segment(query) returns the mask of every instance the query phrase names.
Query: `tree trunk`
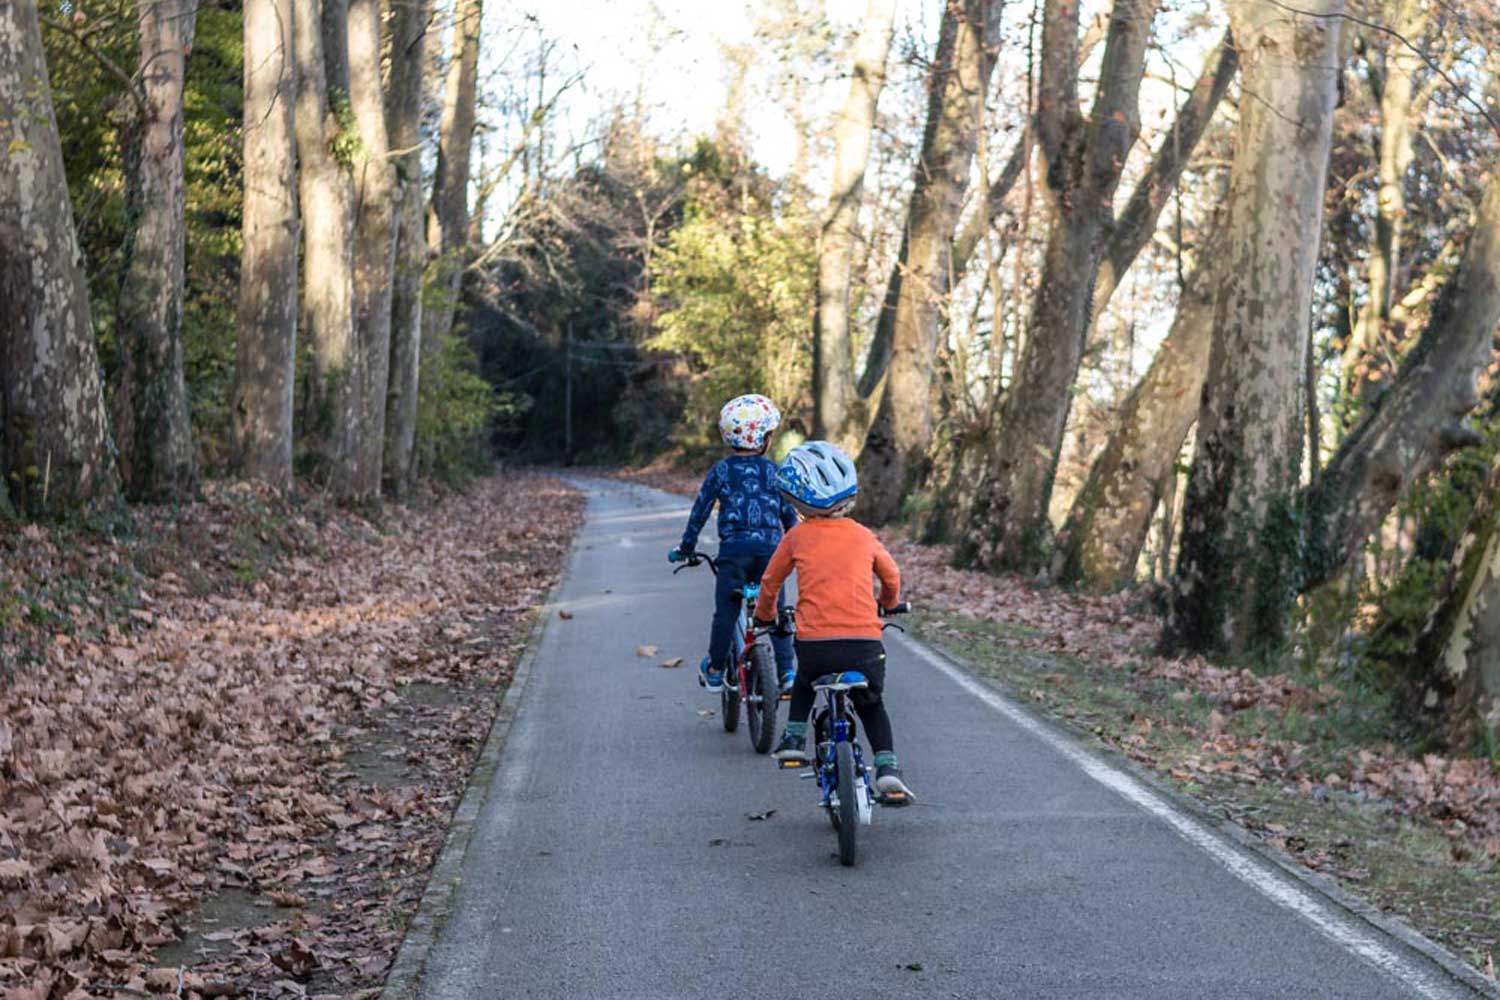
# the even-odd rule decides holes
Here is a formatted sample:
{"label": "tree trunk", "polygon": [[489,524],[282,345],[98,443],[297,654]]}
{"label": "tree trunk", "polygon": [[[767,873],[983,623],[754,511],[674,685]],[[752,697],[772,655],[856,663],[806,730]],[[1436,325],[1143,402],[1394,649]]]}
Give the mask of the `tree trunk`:
{"label": "tree trunk", "polygon": [[1500,175],[1492,175],[1458,270],[1444,286],[1427,325],[1392,384],[1344,440],[1307,495],[1310,543],[1302,580],[1304,590],[1326,581],[1348,562],[1415,482],[1434,470],[1455,449],[1479,442],[1479,434],[1463,422],[1479,401],[1477,379],[1491,359],[1494,332],[1500,320]]}
{"label": "tree trunk", "polygon": [[379,0],[349,0],[348,13],[349,96],[361,144],[354,163],[355,207],[353,262],[354,324],[364,377],[360,392],[361,424],[357,495],[376,499],[381,491],[392,316],[394,266],[398,232],[396,171],[391,159],[381,75],[381,29]]}
{"label": "tree trunk", "polygon": [[[1421,114],[1416,97],[1416,76],[1424,67],[1421,55],[1394,37],[1386,42],[1384,76],[1372,70],[1380,106],[1380,129],[1377,168],[1379,183],[1373,239],[1368,258],[1368,297],[1343,353],[1343,381],[1346,390],[1358,398],[1367,397],[1379,384],[1387,350],[1386,333],[1391,321],[1395,289],[1401,267],[1401,245],[1406,211],[1405,180],[1414,158],[1414,142]],[[1415,42],[1424,36],[1432,15],[1426,0],[1396,0],[1393,27],[1400,35]]]}
{"label": "tree trunk", "polygon": [[181,331],[185,252],[183,130],[185,70],[196,21],[198,0],[138,0],[139,68],[138,114],[127,140],[127,209],[130,222],[125,255],[127,262],[119,297],[116,329],[121,358],[121,376],[113,398],[115,436],[122,479],[128,495],[142,500],[183,499],[194,491],[197,473],[182,355]]}
{"label": "tree trunk", "polygon": [[237,327],[236,372],[232,409],[236,470],[241,476],[284,489],[292,483],[293,391],[298,303],[297,257],[298,221],[295,194],[295,148],[293,123],[292,0],[246,0],[244,10],[243,242]]}
{"label": "tree trunk", "polygon": [[1092,466],[1087,480],[1072,507],[1060,539],[1059,578],[1063,583],[1080,583],[1093,592],[1106,592],[1130,585],[1158,502],[1176,475],[1176,461],[1197,414],[1212,341],[1216,287],[1225,275],[1218,264],[1227,248],[1226,241],[1218,237],[1200,254],[1184,288],[1172,326],[1148,370],[1124,402],[1116,430]]}
{"label": "tree trunk", "polygon": [[985,95],[996,62],[1002,0],[965,0],[946,5],[930,82],[928,116],[905,231],[908,254],[895,310],[891,360],[878,410],[860,459],[862,517],[875,524],[887,522],[899,513],[902,500],[925,476],[926,450],[932,434],[930,401],[934,360],[941,324],[941,314],[950,285],[952,243],[983,119]]}
{"label": "tree trunk", "polygon": [[453,46],[440,125],[438,159],[428,211],[426,232],[430,254],[436,258],[429,268],[427,304],[423,319],[422,342],[425,350],[438,351],[452,329],[461,283],[467,228],[467,191],[470,169],[470,153],[476,113],[477,71],[483,0],[457,0]]}
{"label": "tree trunk", "polygon": [[[349,140],[330,101],[324,33],[336,39],[347,33],[324,23],[324,0],[293,0],[296,71],[295,123],[299,158],[299,191],[304,243],[303,280],[305,318],[313,347],[304,436],[315,461],[315,470],[338,500],[368,500],[367,479],[360,466],[363,458],[361,389],[366,375],[354,328],[352,266],[353,185],[349,164]],[[342,20],[346,0],[327,0],[337,20]],[[341,62],[337,47],[333,66]]]}
{"label": "tree trunk", "polygon": [[1198,444],[1186,494],[1179,562],[1165,644],[1169,649],[1224,653],[1271,649],[1281,645],[1300,539],[1295,507],[1303,437],[1301,380],[1338,81],[1342,0],[1315,0],[1306,15],[1268,7],[1256,0],[1230,0],[1230,21],[1241,51],[1245,91],[1257,99],[1243,101],[1228,200],[1226,274],[1219,288],[1208,372],[1198,419]]}
{"label": "tree trunk", "polygon": [[855,230],[878,100],[885,83],[885,65],[893,32],[895,0],[869,0],[860,36],[856,45],[849,92],[834,129],[835,163],[828,207],[822,225],[818,250],[817,300],[814,329],[814,436],[834,441],[847,450],[855,451],[860,443],[850,429],[851,413],[856,401],[850,346],[848,309]]}
{"label": "tree trunk", "polygon": [[34,0],[12,0],[0,5],[0,470],[12,503],[22,511],[41,516],[90,500],[114,497],[118,487],[99,372],[88,289],[79,262],[79,252]]}
{"label": "tree trunk", "polygon": [[1439,589],[1425,627],[1403,669],[1411,685],[1413,715],[1430,719],[1451,745],[1470,745],[1476,736],[1500,737],[1500,456],[1496,457],[1454,556],[1448,576]]}
{"label": "tree trunk", "polygon": [[1185,168],[1239,69],[1239,54],[1231,32],[1226,31],[1216,47],[1209,53],[1199,77],[1170,129],[1155,153],[1152,163],[1133,191],[1129,201],[1121,212],[1105,249],[1094,286],[1091,326],[1096,325],[1117,288],[1141,251],[1153,238],[1162,212],[1178,185]]}
{"label": "tree trunk", "polygon": [[427,244],[423,229],[422,140],[420,128],[431,0],[412,0],[395,6],[391,23],[391,64],[387,115],[388,135],[396,154],[394,165],[400,184],[396,247],[392,287],[390,354],[386,408],[384,476],[393,494],[399,498],[408,495],[412,481],[419,378],[422,323],[422,276],[426,261]]}
{"label": "tree trunk", "polygon": [[[467,196],[472,138],[475,124],[479,43],[482,20],[482,0],[457,0],[452,55],[449,63],[439,134],[438,156],[426,221],[429,263],[424,276],[421,353],[423,392],[439,398],[443,392],[441,359],[453,326],[462,288],[468,224]],[[418,457],[426,466],[432,463],[432,448],[423,446]]]}
{"label": "tree trunk", "polygon": [[956,558],[992,569],[1034,571],[1042,565],[1051,528],[1048,513],[1052,485],[1090,321],[1090,310],[1102,249],[1113,232],[1113,198],[1125,160],[1140,131],[1138,97],[1157,0],[1115,0],[1100,72],[1099,90],[1088,120],[1080,112],[1077,97],[1077,0],[1052,0],[1047,4],[1036,133],[1046,168],[1052,220],[1041,275],[1015,377],[1006,395],[990,467],[971,514]]}
{"label": "tree trunk", "polygon": [[[1028,166],[1033,146],[1028,133],[1018,142],[1000,172],[989,180],[984,204],[971,215],[955,239],[951,254],[950,276],[954,284],[965,275],[973,254],[1002,211],[1009,194]],[[901,278],[907,262],[907,242],[904,238],[886,287],[886,294],[876,327],[866,354],[866,361],[857,385],[859,400],[869,400],[881,386],[889,363],[894,335],[896,306],[900,296]],[[1092,51],[1104,37],[1107,19],[1099,13],[1091,22],[1078,45],[1077,60],[1082,62],[1088,59]],[[863,407],[867,421],[871,403]]]}

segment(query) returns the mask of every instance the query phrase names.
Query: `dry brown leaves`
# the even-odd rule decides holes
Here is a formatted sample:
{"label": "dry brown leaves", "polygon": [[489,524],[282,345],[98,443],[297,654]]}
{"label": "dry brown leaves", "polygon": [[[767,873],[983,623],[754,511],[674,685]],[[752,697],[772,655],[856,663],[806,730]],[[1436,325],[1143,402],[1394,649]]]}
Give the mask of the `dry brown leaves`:
{"label": "dry brown leaves", "polygon": [[[1183,697],[1201,696],[1214,706],[1206,725],[1196,727],[1193,734],[1202,740],[1202,755],[1173,766],[1179,779],[1230,777],[1244,781],[1275,781],[1308,795],[1349,794],[1377,798],[1399,811],[1436,820],[1461,846],[1454,849],[1460,860],[1477,852],[1500,859],[1500,768],[1486,759],[1429,754],[1416,759],[1390,746],[1361,750],[1331,773],[1313,765],[1306,748],[1294,741],[1239,737],[1224,731],[1230,715],[1253,708],[1277,712],[1294,710],[1313,717],[1336,704],[1341,693],[1331,685],[1307,686],[1286,675],[1218,667],[1197,656],[1172,661],[1151,653],[1162,624],[1157,618],[1130,608],[1131,595],[1099,597],[1036,587],[1017,577],[1001,577],[951,567],[951,549],[887,537],[887,544],[902,570],[906,595],[919,605],[1012,626],[1004,640],[1013,647],[1074,657],[1098,666],[1130,672],[1132,683],[1167,682]],[[1116,741],[1121,749],[1144,764],[1158,764],[1147,751],[1151,719],[1139,719],[1136,731]]]}
{"label": "dry brown leaves", "polygon": [[[582,510],[578,494],[549,476],[511,473],[424,509],[391,510],[380,526],[341,512],[321,524],[247,487],[210,489],[207,501],[176,511],[143,511],[142,519],[192,542],[142,582],[138,605],[125,613],[95,595],[132,565],[132,546],[32,528],[0,540],[0,594],[68,593],[58,582],[81,577],[78,603],[0,619],[6,643],[33,651],[0,689],[0,997],[23,1000],[168,993],[184,996],[363,996],[380,982],[495,707],[494,690],[508,678],[532,613],[556,579]],[[427,716],[432,727],[405,750],[415,778],[395,788],[356,781],[340,759],[350,739],[417,681],[488,692],[489,696]],[[189,969],[157,968],[152,949],[176,938],[180,917],[198,900],[226,887],[242,887],[287,910],[271,924],[222,934],[234,947],[226,957]],[[235,544],[246,531],[283,531],[292,554],[251,573]]]}

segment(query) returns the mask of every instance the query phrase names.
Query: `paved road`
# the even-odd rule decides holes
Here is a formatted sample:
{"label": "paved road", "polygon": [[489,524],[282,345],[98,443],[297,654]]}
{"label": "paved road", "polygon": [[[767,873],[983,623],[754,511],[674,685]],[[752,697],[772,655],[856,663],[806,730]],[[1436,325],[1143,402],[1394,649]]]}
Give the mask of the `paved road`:
{"label": "paved road", "polygon": [[[904,769],[922,801],[908,810],[882,810],[862,833],[859,866],[839,866],[832,831],[814,804],[814,787],[753,753],[743,730],[729,737],[690,673],[706,641],[712,582],[706,567],[671,577],[663,558],[686,518],[684,500],[636,487],[590,481],[589,517],[560,599],[575,617],[549,622],[503,760],[467,855],[457,907],[430,956],[421,996],[432,998],[773,998],[799,996],[990,998],[1257,998],[1467,996],[1420,959],[1389,943],[1397,972],[1385,971],[1335,940],[1364,930],[1316,926],[1251,883],[1276,878],[1236,854],[1249,882],[1166,822],[1087,775],[1075,757],[1006,717],[909,646],[892,641],[887,691]],[[661,658],[637,658],[640,644],[661,646]],[[685,657],[681,670],[656,666],[667,655]],[[768,809],[777,814],[757,823],[746,814]]]}

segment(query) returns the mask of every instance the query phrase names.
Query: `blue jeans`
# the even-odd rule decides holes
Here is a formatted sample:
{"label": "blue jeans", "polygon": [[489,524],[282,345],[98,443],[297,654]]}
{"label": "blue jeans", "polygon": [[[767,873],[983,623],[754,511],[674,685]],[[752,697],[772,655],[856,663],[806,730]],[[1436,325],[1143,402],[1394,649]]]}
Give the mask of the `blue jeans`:
{"label": "blue jeans", "polygon": [[[715,595],[715,610],[711,628],[709,648],[710,664],[723,671],[731,667],[740,650],[731,650],[735,625],[742,601],[734,593],[748,583],[758,583],[770,559],[770,555],[731,554],[718,557]],[[791,636],[777,636],[773,634],[772,641],[779,673],[786,673],[795,667]],[[784,595],[778,592],[777,607],[785,607]]]}

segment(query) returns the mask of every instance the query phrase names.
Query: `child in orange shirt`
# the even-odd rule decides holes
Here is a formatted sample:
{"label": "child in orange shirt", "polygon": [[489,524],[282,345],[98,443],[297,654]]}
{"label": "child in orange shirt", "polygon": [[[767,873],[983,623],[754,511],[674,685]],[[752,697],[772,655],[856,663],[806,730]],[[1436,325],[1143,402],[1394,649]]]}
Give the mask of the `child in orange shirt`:
{"label": "child in orange shirt", "polygon": [[880,579],[880,605],[888,609],[899,602],[900,574],[889,553],[870,530],[846,516],[857,494],[858,482],[853,462],[836,445],[816,440],[792,449],[778,471],[778,487],[804,519],[784,535],[764,573],[755,613],[758,624],[769,624],[776,612],[775,597],[794,568],[798,575],[796,656],[797,668],[785,731],[774,755],[780,760],[808,761],[804,747],[809,715],[816,697],[812,682],[825,674],[857,670],[866,676],[869,686],[849,693],[875,755],[876,785],[881,792],[911,795],[898,766],[890,720],[882,698],[886,658],[872,577]]}

